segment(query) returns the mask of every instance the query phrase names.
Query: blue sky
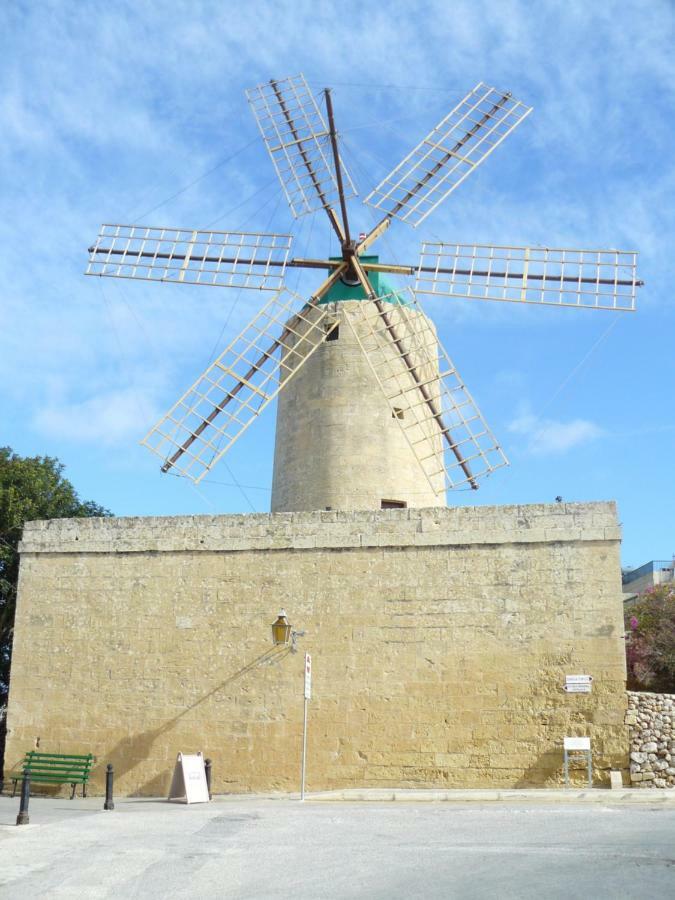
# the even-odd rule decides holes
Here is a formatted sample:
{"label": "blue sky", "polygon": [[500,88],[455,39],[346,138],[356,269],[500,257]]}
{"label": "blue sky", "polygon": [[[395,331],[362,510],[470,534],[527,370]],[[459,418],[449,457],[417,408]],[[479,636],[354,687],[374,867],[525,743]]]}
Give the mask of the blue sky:
{"label": "blue sky", "polygon": [[[189,481],[159,474],[156,460],[137,441],[261,306],[258,293],[83,277],[87,251],[102,222],[293,232],[296,254],[336,252],[324,215],[292,219],[242,92],[263,81],[301,72],[317,90],[330,85],[346,159],[362,197],[480,80],[511,92],[535,111],[418,230],[396,222],[378,250],[398,262],[416,263],[421,240],[637,249],[642,288],[636,314],[531,307],[435,298],[425,304],[446,347],[512,462],[473,492],[454,492],[450,504],[500,504],[616,498],[624,530],[623,563],[634,565],[674,553],[675,372],[673,278],[675,7],[671,2],[497,2],[359,3],[347,17],[342,4],[251,0],[245,4],[197,2],[9,2],[0,9],[0,124],[2,292],[0,442],[23,454],[57,455],[82,497],[100,502],[121,516],[268,510],[275,414],[271,408],[197,490]],[[375,215],[357,199],[349,204],[352,230],[368,229]],[[293,274],[289,286],[307,292],[314,282]]]}

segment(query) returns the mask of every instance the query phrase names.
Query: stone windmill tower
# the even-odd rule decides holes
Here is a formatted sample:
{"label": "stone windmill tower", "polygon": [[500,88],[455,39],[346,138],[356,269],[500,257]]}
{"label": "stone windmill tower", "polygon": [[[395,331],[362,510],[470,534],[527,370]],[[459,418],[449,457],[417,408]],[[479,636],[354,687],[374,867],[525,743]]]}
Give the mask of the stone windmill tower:
{"label": "stone windmill tower", "polygon": [[[396,217],[417,227],[532,111],[509,94],[478,83],[365,199],[383,215],[371,232],[351,239],[346,202],[357,194],[339,154],[330,90],[324,91],[325,115],[303,76],[268,82],[246,93],[294,217],[324,209],[339,241],[342,255],[327,260],[290,257],[292,235],[104,225],[90,252],[87,274],[260,290],[271,295],[263,309],[150,431],[142,442],[163,459],[161,468],[200,481],[263,411],[278,396],[272,511],[445,506],[447,490],[460,486],[478,487],[478,479],[508,463],[417,300],[418,295],[430,294],[473,299],[628,311],[635,308],[637,253],[630,251],[423,243],[417,266],[382,262],[370,249]],[[320,270],[325,277],[307,301],[283,286],[285,270],[290,267]],[[414,289],[394,290],[386,276],[414,276]]]}

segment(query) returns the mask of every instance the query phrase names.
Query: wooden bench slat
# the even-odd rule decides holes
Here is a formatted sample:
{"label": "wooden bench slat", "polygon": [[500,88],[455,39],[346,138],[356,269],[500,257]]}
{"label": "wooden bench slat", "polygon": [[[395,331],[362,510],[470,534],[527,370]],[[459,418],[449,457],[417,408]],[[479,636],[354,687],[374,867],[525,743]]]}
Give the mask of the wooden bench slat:
{"label": "wooden bench slat", "polygon": [[29,750],[26,756],[32,759],[78,759],[89,760],[94,758],[94,753],[88,753],[84,756],[74,753],[38,753],[37,750]]}
{"label": "wooden bench slat", "polygon": [[50,759],[49,760],[41,759],[32,759],[24,761],[26,765],[42,766],[52,766],[67,765],[75,767],[86,768],[90,766],[91,761],[87,760]]}
{"label": "wooden bench slat", "polygon": [[47,781],[56,784],[86,784],[89,779],[87,778],[61,778],[57,775],[39,775],[35,779],[31,774],[31,784],[36,784],[42,781]]}
{"label": "wooden bench slat", "polygon": [[[64,782],[72,779],[88,780],[89,776],[88,772],[63,771],[55,772],[51,772],[47,770],[35,771],[29,770],[31,779],[34,780],[38,779],[42,777],[49,776],[62,779]],[[18,776],[23,778],[23,772]]]}

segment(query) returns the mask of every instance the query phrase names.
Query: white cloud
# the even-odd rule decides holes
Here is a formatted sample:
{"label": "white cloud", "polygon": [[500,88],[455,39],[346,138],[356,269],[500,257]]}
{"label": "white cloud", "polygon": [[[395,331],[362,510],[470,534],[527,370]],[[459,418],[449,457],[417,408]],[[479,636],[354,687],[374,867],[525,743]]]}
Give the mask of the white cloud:
{"label": "white cloud", "polygon": [[110,446],[140,439],[152,423],[158,418],[153,397],[143,394],[132,388],[124,388],[119,390],[105,391],[78,401],[54,403],[36,413],[33,419],[34,428],[47,437],[80,443]]}
{"label": "white cloud", "polygon": [[536,455],[557,454],[562,454],[574,448],[591,442],[601,437],[606,433],[604,429],[592,421],[578,418],[565,422],[551,419],[539,418],[528,412],[523,412],[509,425],[509,430],[526,438],[528,452]]}

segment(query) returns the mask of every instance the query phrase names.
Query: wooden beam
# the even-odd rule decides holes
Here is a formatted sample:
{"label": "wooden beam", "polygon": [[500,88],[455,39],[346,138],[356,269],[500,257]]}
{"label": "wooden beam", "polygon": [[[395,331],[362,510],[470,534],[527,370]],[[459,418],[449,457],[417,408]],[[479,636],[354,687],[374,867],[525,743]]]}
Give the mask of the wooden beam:
{"label": "wooden beam", "polygon": [[341,261],[338,266],[319,287],[316,291],[313,292],[311,299],[308,305],[316,305],[320,300],[347,269],[347,262]]}
{"label": "wooden beam", "polygon": [[389,226],[391,224],[392,218],[390,215],[386,215],[366,236],[363,240],[358,243],[356,247],[356,253],[360,254],[366,250]]}
{"label": "wooden beam", "polygon": [[304,146],[291,115],[287,107],[282,94],[278,87],[278,83],[273,78],[270,82],[277,100],[297,145],[304,164],[309,174],[315,189],[324,208],[325,208],[332,226],[336,231],[337,235],[341,242],[345,239],[336,216],[328,210],[332,211]]}
{"label": "wooden beam", "polygon": [[326,105],[329,122],[330,137],[332,150],[340,204],[342,216],[342,221],[344,237],[343,242],[347,244],[351,243],[342,175],[342,169],[338,150],[337,137],[334,120],[331,93],[330,89],[324,89]]}

